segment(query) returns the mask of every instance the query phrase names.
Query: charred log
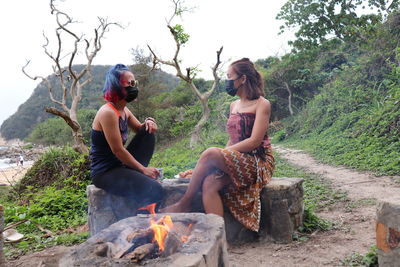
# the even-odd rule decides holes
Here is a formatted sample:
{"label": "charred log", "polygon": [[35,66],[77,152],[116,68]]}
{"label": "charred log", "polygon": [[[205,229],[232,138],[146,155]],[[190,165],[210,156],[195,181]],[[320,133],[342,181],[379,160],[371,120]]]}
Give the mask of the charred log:
{"label": "charred log", "polygon": [[96,248],[94,252],[95,255],[103,257],[111,257],[112,253],[113,245],[114,247],[113,243],[109,242],[105,242],[107,243],[100,243]]}
{"label": "charred log", "polygon": [[144,229],[139,229],[129,234],[126,239],[130,244],[121,249],[119,252],[114,255],[114,258],[122,258],[126,255],[130,253],[140,246],[145,245],[143,244],[151,243],[153,238],[153,233],[152,229],[148,228]]}
{"label": "charred log", "polygon": [[179,250],[182,246],[183,243],[180,237],[177,233],[171,232],[169,232],[165,242],[165,248],[163,252],[161,254],[162,257],[167,257],[173,254]]}
{"label": "charred log", "polygon": [[148,243],[138,247],[133,251],[128,254],[125,255],[125,258],[129,258],[132,262],[137,262],[141,261],[146,258],[153,258],[157,256],[158,252],[158,246],[152,243]]}

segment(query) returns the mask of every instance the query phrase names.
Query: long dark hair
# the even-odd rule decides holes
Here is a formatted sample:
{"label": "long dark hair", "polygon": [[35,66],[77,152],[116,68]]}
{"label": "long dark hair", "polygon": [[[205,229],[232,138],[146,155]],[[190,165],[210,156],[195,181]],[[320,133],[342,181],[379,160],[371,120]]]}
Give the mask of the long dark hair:
{"label": "long dark hair", "polygon": [[257,99],[261,96],[264,96],[264,82],[262,77],[258,71],[255,68],[254,64],[247,58],[243,58],[234,62],[230,65],[238,76],[246,75],[246,80],[245,85],[247,89],[246,92],[247,99],[252,100]]}

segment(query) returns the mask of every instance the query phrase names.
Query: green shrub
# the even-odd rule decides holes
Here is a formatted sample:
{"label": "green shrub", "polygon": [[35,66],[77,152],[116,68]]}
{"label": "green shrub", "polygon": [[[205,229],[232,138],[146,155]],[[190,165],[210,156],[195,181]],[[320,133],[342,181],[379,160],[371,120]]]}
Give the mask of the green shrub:
{"label": "green shrub", "polygon": [[88,181],[90,178],[89,160],[88,155],[81,154],[73,150],[72,147],[67,146],[62,148],[51,148],[38,159],[29,170],[17,186],[18,193],[21,193],[29,186],[36,188],[40,188],[51,185],[55,185],[59,189],[67,184],[76,187],[80,187],[79,183],[83,181]]}
{"label": "green shrub", "polygon": [[[71,145],[73,142],[72,130],[61,117],[52,117],[36,125],[35,127],[26,139],[27,141],[38,144],[49,145]],[[82,128],[82,132],[85,144],[89,145],[90,137],[90,132],[92,123],[97,111],[92,109],[79,109],[77,117],[80,124]]]}
{"label": "green shrub", "polygon": [[287,135],[285,130],[280,130],[276,132],[275,133],[273,137],[274,141],[276,140],[277,141],[282,141],[286,138],[286,134]]}
{"label": "green shrub", "polygon": [[[84,241],[88,237],[88,233],[65,233],[64,229],[72,229],[87,222],[87,206],[86,187],[89,183],[89,171],[87,155],[83,155],[76,152],[70,147],[53,148],[43,154],[35,163],[17,187],[18,193],[18,198],[13,201],[9,199],[4,203],[5,207],[4,216],[6,225],[12,224],[26,220],[26,222],[16,226],[17,230],[25,235],[25,239],[15,246],[5,245],[5,253],[8,258],[19,256],[29,251],[39,250],[49,246],[60,245],[70,245]],[[44,236],[43,231],[52,233]]]}
{"label": "green shrub", "polygon": [[377,249],[375,245],[370,247],[369,251],[364,255],[362,255],[358,253],[353,253],[340,262],[345,266],[353,266],[374,267],[378,267],[378,258]]}

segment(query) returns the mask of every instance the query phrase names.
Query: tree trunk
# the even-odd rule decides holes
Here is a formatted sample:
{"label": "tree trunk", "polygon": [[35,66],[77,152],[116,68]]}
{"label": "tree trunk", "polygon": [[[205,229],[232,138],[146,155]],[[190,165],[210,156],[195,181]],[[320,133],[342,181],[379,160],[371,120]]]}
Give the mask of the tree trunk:
{"label": "tree trunk", "polygon": [[84,154],[88,154],[89,152],[88,148],[84,143],[83,138],[82,129],[80,125],[77,121],[77,119],[73,120],[70,115],[65,112],[64,112],[52,107],[45,107],[45,111],[60,117],[64,119],[67,124],[69,125],[72,130],[72,132],[74,140],[74,144],[73,146],[74,150],[80,153]]}
{"label": "tree trunk", "polygon": [[294,114],[292,107],[292,93],[290,88],[287,82],[283,81],[285,82],[283,82],[285,86],[287,91],[288,91],[288,108],[291,116],[292,115]]}
{"label": "tree trunk", "polygon": [[206,96],[202,97],[200,99],[202,106],[202,116],[194,128],[194,129],[191,136],[190,145],[191,148],[195,147],[195,145],[199,142],[200,138],[200,133],[202,128],[208,120],[210,117],[210,109],[208,105],[208,97]]}
{"label": "tree trunk", "polygon": [[74,143],[74,147],[73,145],[74,150],[78,152],[83,154],[87,154],[89,153],[89,149],[88,148],[85,144],[83,140],[83,136],[81,127],[78,127],[80,128],[76,131],[73,130],[72,133],[73,131]]}

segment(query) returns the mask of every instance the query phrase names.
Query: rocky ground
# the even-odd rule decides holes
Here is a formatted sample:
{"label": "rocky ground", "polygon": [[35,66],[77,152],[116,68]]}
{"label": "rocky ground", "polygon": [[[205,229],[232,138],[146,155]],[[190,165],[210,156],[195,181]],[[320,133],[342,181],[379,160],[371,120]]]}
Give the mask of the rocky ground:
{"label": "rocky ground", "polygon": [[[310,235],[303,241],[295,241],[290,244],[256,243],[252,243],[241,245],[234,245],[229,247],[229,264],[234,267],[251,266],[286,266],[290,267],[297,266],[344,266],[349,259],[358,253],[365,254],[371,246],[375,244],[375,228],[376,206],[379,201],[386,200],[400,202],[400,177],[376,177],[369,173],[351,170],[341,167],[335,167],[320,163],[301,151],[280,147],[274,148],[286,159],[309,172],[320,174],[327,182],[331,183],[333,187],[347,192],[350,199],[359,204],[349,207],[342,204],[334,205],[328,210],[322,211],[317,215],[335,222],[335,229],[327,232],[316,232]],[[17,260],[7,263],[7,266],[57,266],[58,259],[72,247],[54,247],[43,251],[24,256]]]}

